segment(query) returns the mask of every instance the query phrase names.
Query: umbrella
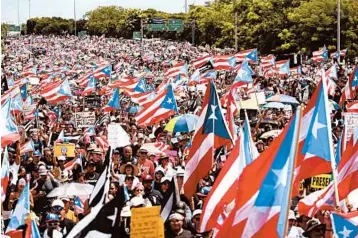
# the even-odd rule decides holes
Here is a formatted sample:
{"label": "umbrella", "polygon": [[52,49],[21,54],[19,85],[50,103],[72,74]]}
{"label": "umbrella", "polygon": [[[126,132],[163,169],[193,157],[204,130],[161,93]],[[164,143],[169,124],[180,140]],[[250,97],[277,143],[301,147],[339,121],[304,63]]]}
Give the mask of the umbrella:
{"label": "umbrella", "polygon": [[282,103],[280,102],[268,102],[270,103],[266,103],[263,107],[264,108],[271,108],[282,109],[286,106]]}
{"label": "umbrella", "polygon": [[166,130],[173,133],[180,132],[189,132],[195,130],[195,126],[199,118],[198,116],[190,114],[185,114],[178,116],[170,120],[166,126],[165,129]]}
{"label": "umbrella", "polygon": [[266,132],[261,135],[260,138],[263,139],[267,139],[269,137],[276,137],[280,134],[282,130],[273,130]]}
{"label": "umbrella", "polygon": [[275,95],[271,97],[266,100],[268,102],[278,102],[292,104],[298,105],[299,103],[296,99],[296,98],[286,95],[282,94],[277,94],[279,95]]}
{"label": "umbrella", "polygon": [[141,106],[129,106],[126,110],[126,112],[134,114],[138,113],[142,108]]}
{"label": "umbrella", "polygon": [[94,186],[89,184],[73,183],[67,183],[63,185],[55,188],[46,196],[49,197],[54,197],[73,196],[87,196],[91,194]]}

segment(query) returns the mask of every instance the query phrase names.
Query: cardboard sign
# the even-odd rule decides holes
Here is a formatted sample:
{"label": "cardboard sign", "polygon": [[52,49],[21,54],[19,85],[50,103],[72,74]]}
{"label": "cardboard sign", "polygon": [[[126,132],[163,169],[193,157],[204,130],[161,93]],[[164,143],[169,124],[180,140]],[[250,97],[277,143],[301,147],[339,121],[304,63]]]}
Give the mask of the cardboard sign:
{"label": "cardboard sign", "polygon": [[57,157],[62,155],[66,157],[75,157],[75,144],[70,143],[68,144],[61,144],[59,143],[54,145],[54,157]]}
{"label": "cardboard sign", "polygon": [[74,114],[74,119],[76,127],[88,127],[95,124],[96,120],[96,117],[95,112],[77,112],[75,113]]}
{"label": "cardboard sign", "polygon": [[358,125],[358,113],[344,113],[345,123],[345,136],[344,140],[346,144],[350,139],[352,136],[354,132],[355,127]]}
{"label": "cardboard sign", "polygon": [[97,95],[89,95],[91,96],[86,96],[84,97],[84,101],[85,107],[90,107],[88,108],[95,107],[101,107],[101,97]]}
{"label": "cardboard sign", "polygon": [[130,138],[127,133],[120,125],[121,124],[114,123],[112,123],[108,125],[108,142],[109,144],[112,148],[123,147],[131,144],[130,139]]}
{"label": "cardboard sign", "polygon": [[23,106],[23,111],[24,115],[26,115],[30,114],[34,112],[36,108],[36,105],[34,104],[32,105],[27,105]]}
{"label": "cardboard sign", "polygon": [[320,174],[322,175],[315,176],[311,178],[311,187],[315,189],[322,189],[328,186],[331,181],[331,175],[329,174]]}
{"label": "cardboard sign", "polygon": [[251,99],[257,101],[257,104],[261,105],[266,103],[266,99],[265,94],[264,92],[260,92],[256,93],[251,93],[249,94],[250,98]]}
{"label": "cardboard sign", "polygon": [[131,226],[130,238],[155,238],[160,237],[160,238],[164,237],[164,227],[162,219],[160,217],[160,206],[152,206],[154,207],[134,208],[131,209],[131,221],[130,228]]}

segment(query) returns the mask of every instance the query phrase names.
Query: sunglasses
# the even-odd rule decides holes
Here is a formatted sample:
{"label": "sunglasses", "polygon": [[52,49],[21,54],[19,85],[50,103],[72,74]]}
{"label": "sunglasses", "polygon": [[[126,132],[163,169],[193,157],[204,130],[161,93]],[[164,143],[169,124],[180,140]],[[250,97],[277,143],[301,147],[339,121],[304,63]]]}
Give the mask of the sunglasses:
{"label": "sunglasses", "polygon": [[51,208],[53,209],[51,210],[57,211],[61,211],[63,208],[59,206],[55,206]]}
{"label": "sunglasses", "polygon": [[59,225],[59,222],[49,222],[51,223],[46,223],[51,227],[55,227]]}
{"label": "sunglasses", "polygon": [[136,190],[136,192],[143,192],[145,190]]}

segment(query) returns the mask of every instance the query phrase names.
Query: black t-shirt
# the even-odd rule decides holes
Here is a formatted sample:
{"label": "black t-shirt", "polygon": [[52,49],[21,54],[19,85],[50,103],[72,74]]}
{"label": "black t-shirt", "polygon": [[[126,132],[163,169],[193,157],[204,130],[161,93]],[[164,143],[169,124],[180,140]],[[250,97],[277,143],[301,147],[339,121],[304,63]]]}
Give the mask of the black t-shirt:
{"label": "black t-shirt", "polygon": [[60,223],[60,230],[65,237],[71,230],[72,230],[75,225],[75,223],[71,220],[67,218],[64,218]]}

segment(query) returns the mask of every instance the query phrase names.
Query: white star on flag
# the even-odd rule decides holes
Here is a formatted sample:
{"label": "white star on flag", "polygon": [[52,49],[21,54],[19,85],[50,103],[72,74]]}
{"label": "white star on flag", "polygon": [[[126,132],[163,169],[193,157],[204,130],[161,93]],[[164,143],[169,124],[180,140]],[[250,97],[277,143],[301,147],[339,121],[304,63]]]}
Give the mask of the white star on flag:
{"label": "white star on flag", "polygon": [[358,76],[355,76],[353,79],[353,81],[358,81]]}
{"label": "white star on flag", "polygon": [[277,182],[275,186],[276,189],[281,183],[282,186],[286,186],[288,174],[288,160],[290,159],[287,159],[285,164],[283,168],[280,170],[281,169],[276,170],[275,168],[275,170],[273,169],[272,171],[278,178]]}
{"label": "white star on flag", "polygon": [[172,98],[168,98],[167,103],[170,104],[172,103]]}
{"label": "white star on flag", "polygon": [[118,209],[119,208],[115,207],[115,210],[113,215],[106,217],[111,220],[112,220],[112,227],[114,227],[116,218],[117,216]]}
{"label": "white star on flag", "polygon": [[353,230],[349,230],[345,227],[347,226],[344,226],[342,231],[338,232],[343,235],[344,238],[349,238],[350,234],[352,231]]}
{"label": "white star on flag", "polygon": [[218,119],[215,114],[215,111],[217,106],[215,105],[211,105],[212,114],[209,116],[209,119],[217,120]]}
{"label": "white star on flag", "polygon": [[316,140],[317,138],[317,132],[319,129],[327,127],[326,125],[318,122],[318,113],[317,113],[312,129],[312,134]]}

